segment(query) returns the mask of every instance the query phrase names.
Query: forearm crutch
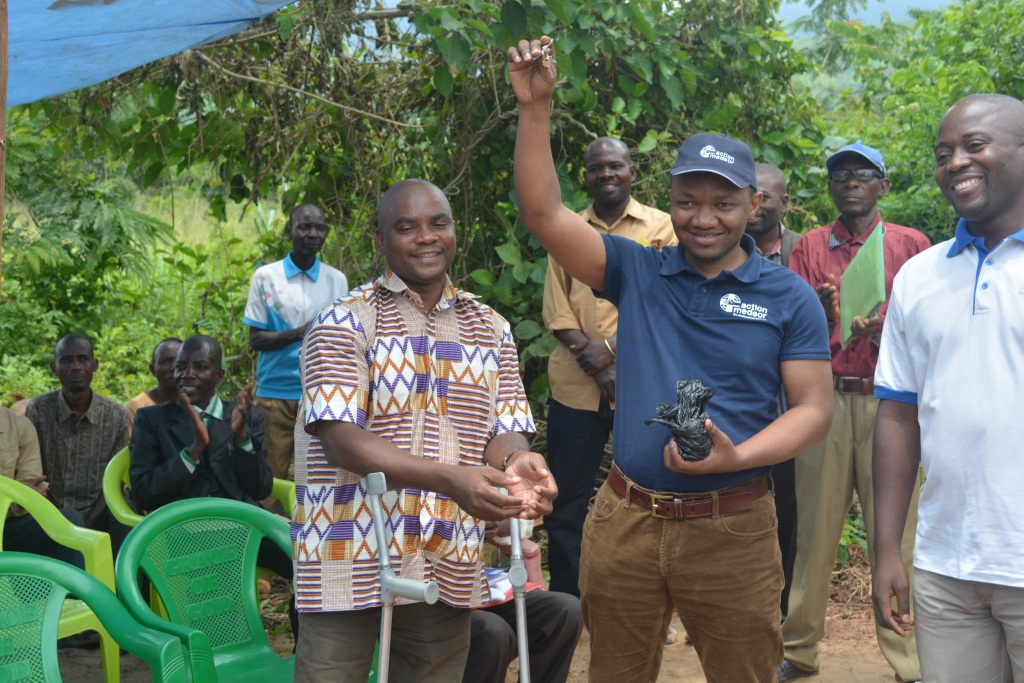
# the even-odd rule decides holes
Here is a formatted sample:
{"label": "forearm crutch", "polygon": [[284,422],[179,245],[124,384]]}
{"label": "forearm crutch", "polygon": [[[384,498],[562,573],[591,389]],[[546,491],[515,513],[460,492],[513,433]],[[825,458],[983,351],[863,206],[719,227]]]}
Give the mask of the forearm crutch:
{"label": "forearm crutch", "polygon": [[439,594],[438,584],[433,580],[423,583],[396,576],[391,564],[388,540],[385,533],[385,518],[380,497],[387,491],[386,477],[381,471],[366,475],[366,486],[377,542],[380,571],[382,614],[379,641],[379,656],[377,676],[378,683],[388,683],[391,628],[395,598],[399,596],[412,600],[433,604],[437,601]]}
{"label": "forearm crutch", "polygon": [[519,683],[530,683],[529,646],[525,605],[527,574],[522,548],[522,542],[520,534],[520,520],[513,516],[510,520],[511,552],[509,575],[509,580],[512,586],[516,612],[517,634],[519,661]]}

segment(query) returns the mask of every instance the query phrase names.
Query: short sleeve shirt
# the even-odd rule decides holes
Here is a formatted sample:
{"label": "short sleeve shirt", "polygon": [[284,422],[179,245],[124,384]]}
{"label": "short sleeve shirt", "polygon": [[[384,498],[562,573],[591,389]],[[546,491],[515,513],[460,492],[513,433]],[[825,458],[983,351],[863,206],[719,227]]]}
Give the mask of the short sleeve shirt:
{"label": "short sleeve shirt", "polygon": [[982,238],[972,236],[962,220],[954,239],[935,246],[908,261],[895,279],[875,375],[875,397],[916,404],[921,444],[921,460],[925,481],[919,504],[914,566],[957,579],[1024,588],[1024,519],[1020,512],[1020,493],[1024,488],[1024,463],[1022,459],[1024,382],[1024,229],[1008,237],[989,251]]}
{"label": "short sleeve shirt", "polygon": [[[360,287],[316,317],[305,339],[303,352],[304,388],[299,420],[307,431],[296,430],[296,464],[297,506],[292,525],[297,603],[299,611],[346,611],[380,605],[378,549],[362,477],[329,464],[315,432],[318,421],[350,421],[415,456],[451,465],[484,467],[483,452],[492,437],[505,432],[535,433],[533,420],[519,374],[518,357],[509,325],[499,314],[448,283],[436,308],[425,313],[419,298],[392,271]],[[455,502],[440,493],[403,488],[383,495],[388,537],[394,535],[390,551],[397,573],[416,581],[437,580],[441,601],[458,608],[479,605],[488,592],[481,558],[484,524],[459,508]]]}
{"label": "short sleeve shirt", "polygon": [[[0,475],[13,479],[29,486],[43,474],[39,444],[35,429],[30,420],[24,416],[14,412],[5,407],[0,406]],[[8,516],[23,516],[26,512],[16,505],[12,505],[8,512]]]}
{"label": "short sleeve shirt", "polygon": [[660,424],[645,425],[643,420],[655,417],[658,404],[676,404],[676,380],[699,379],[715,392],[705,409],[717,427],[737,445],[759,432],[778,416],[778,396],[782,385],[780,363],[789,360],[829,360],[826,319],[814,291],[796,274],[757,255],[753,238],[744,234],[741,244],[749,256],[741,266],[708,279],[687,264],[682,247],[646,248],[628,240],[606,235],[604,241],[607,257],[604,296],[619,308],[616,390],[618,400],[614,418],[613,441],[615,460],[624,474],[642,486],[660,491],[688,493],[709,491],[737,484],[768,473],[769,467],[723,474],[687,475],[666,470],[661,453],[671,434]]}
{"label": "short sleeve shirt", "polygon": [[[287,331],[306,324],[325,307],[348,291],[347,278],[343,273],[317,259],[307,271],[301,271],[288,254],[284,259],[258,268],[251,281],[243,321],[246,325],[261,330],[273,332]],[[256,396],[265,398],[297,400],[301,397],[298,357],[301,341],[280,348],[260,352],[256,372],[257,387]]]}
{"label": "short sleeve shirt", "polygon": [[[549,257],[544,293],[543,314],[545,324],[550,331],[579,329],[590,339],[606,339],[616,334],[618,313],[610,302],[597,298],[589,287],[568,275],[560,265]],[[579,213],[599,234],[614,234],[630,239],[643,245],[660,248],[677,242],[669,214],[655,208],[644,205],[631,197],[621,217],[611,227],[598,217],[591,206]],[[601,400],[600,390],[595,380],[580,368],[572,352],[563,344],[558,344],[550,356],[548,364],[548,376],[552,398],[565,406],[579,410],[598,411]]]}

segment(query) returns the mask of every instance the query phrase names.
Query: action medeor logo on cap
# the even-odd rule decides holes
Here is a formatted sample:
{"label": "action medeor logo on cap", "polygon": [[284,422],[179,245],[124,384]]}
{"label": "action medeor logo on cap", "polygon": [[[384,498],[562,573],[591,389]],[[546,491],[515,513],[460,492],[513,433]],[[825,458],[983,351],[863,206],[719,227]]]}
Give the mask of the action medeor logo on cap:
{"label": "action medeor logo on cap", "polygon": [[699,153],[701,157],[715,159],[731,164],[735,164],[735,157],[727,153],[718,151],[713,145],[707,145],[701,149]]}

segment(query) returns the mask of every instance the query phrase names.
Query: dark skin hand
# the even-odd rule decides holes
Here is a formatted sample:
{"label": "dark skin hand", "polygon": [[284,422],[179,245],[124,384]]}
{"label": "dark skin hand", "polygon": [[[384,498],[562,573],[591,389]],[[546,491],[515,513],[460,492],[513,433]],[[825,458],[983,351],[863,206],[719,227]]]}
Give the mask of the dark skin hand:
{"label": "dark skin hand", "polygon": [[840,319],[840,305],[837,281],[835,275],[829,274],[826,281],[819,284],[816,288],[816,292],[824,308],[827,319],[830,323],[834,323]]}
{"label": "dark skin hand", "polygon": [[[825,311],[828,321],[833,323],[839,321],[841,316],[840,309],[840,299],[835,275],[829,274],[826,281],[817,286],[816,291]],[[877,313],[867,318],[860,316],[855,317],[851,324],[851,331],[854,337],[867,339],[881,333],[882,321],[881,316]]]}
{"label": "dark skin hand", "polygon": [[671,471],[689,474],[702,474],[738,471],[747,467],[742,461],[732,441],[708,419],[704,422],[706,431],[712,442],[712,449],[710,453],[705,459],[698,461],[687,461],[680,455],[675,441],[670,439],[663,450],[663,461],[666,468]]}
{"label": "dark skin hand", "polygon": [[46,475],[42,475],[34,480],[29,486],[31,488],[45,497],[49,498],[49,483]]}
{"label": "dark skin hand", "polygon": [[293,329],[277,332],[272,332],[251,327],[249,329],[249,346],[256,351],[267,351],[285,347],[303,340],[307,328],[311,321],[307,321],[307,323]]}
{"label": "dark skin hand", "polygon": [[[615,360],[602,340],[590,340],[581,330],[556,330],[553,335],[573,352],[581,369],[593,378],[599,389],[603,398],[611,404],[615,399]],[[614,335],[608,339],[612,349],[616,348],[616,339]]]}
{"label": "dark skin hand", "polygon": [[[569,345],[569,349],[575,352],[578,365],[589,375],[593,376],[610,365],[614,364],[615,359],[602,339],[588,339],[585,344],[576,343]],[[614,350],[615,346],[615,337],[610,337],[607,342]]]}
{"label": "dark skin hand", "polygon": [[[439,492],[454,500],[463,510],[482,520],[497,520],[518,516],[524,519],[532,519],[552,511],[551,502],[557,494],[557,488],[542,455],[528,451],[528,441],[521,434],[505,433],[494,436],[485,451],[485,459],[492,467],[454,466],[426,460],[399,449],[387,440],[352,423],[326,421],[317,424],[317,433],[324,446],[326,458],[331,464],[362,476],[375,471],[384,472],[390,489],[412,488]],[[506,472],[497,469],[505,455],[513,451],[517,451],[508,462]],[[505,494],[497,490],[496,486],[505,487],[509,493]]]}
{"label": "dark skin hand", "polygon": [[[464,510],[476,517],[486,520],[500,520],[515,516],[525,519],[534,519],[552,510],[551,500],[557,496],[557,488],[546,469],[543,455],[525,451],[520,455],[515,457],[504,473],[494,468],[454,466],[448,474],[454,485],[447,494]],[[506,496],[494,487],[503,486],[509,491]]]}
{"label": "dark skin hand", "polygon": [[236,439],[237,443],[241,444],[248,440],[248,436],[246,430],[246,422],[252,407],[254,396],[251,383],[245,386],[237,395],[235,405],[232,411],[231,418],[231,427]]}
{"label": "dark skin hand", "polygon": [[868,318],[864,318],[860,316],[855,317],[851,324],[851,331],[854,337],[863,338],[870,338],[881,333],[882,327],[882,319],[877,313]]}
{"label": "dark skin hand", "polygon": [[609,403],[614,403],[615,399],[615,365],[614,363],[595,374],[593,377],[598,386],[602,397]]}
{"label": "dark skin hand", "polygon": [[[248,440],[246,429],[246,421],[252,406],[253,394],[251,384],[247,384],[236,396],[236,402],[231,415],[231,427],[237,443],[241,444]],[[199,413],[192,409],[192,404],[187,394],[182,393],[181,398],[187,410],[194,437],[194,441],[188,452],[189,457],[195,462],[199,462],[201,455],[209,445],[210,439],[209,432],[205,423]]]}

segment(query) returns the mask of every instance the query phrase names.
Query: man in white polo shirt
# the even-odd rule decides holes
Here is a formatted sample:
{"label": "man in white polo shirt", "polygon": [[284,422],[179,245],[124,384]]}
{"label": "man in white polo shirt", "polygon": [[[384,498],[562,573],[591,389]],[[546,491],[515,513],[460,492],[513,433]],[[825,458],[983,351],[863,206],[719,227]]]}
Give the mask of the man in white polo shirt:
{"label": "man in white polo shirt", "polygon": [[251,281],[243,322],[249,326],[249,342],[252,349],[259,352],[256,374],[257,387],[255,405],[264,413],[268,460],[275,478],[288,478],[294,450],[293,429],[301,392],[298,356],[302,340],[310,320],[331,302],[348,292],[347,277],[338,270],[321,262],[317,257],[325,242],[328,230],[324,212],[312,204],[302,204],[291,211],[285,230],[293,245],[291,252],[282,260],[258,268]]}
{"label": "man in white polo shirt", "polygon": [[[1024,488],[1024,423],[1019,410],[1024,401],[1024,228],[1024,103],[1003,95],[974,95],[963,98],[947,112],[940,127],[935,152],[937,185],[961,218],[954,238],[913,257],[895,278],[875,376],[875,396],[881,399],[875,427],[873,460],[876,522],[872,597],[878,623],[902,636],[914,627],[923,678],[928,683],[1024,681],[1024,522],[1018,501]],[[924,468],[925,483],[920,499],[914,559],[914,615],[910,615],[907,573],[900,561],[901,536],[919,464]]]}

